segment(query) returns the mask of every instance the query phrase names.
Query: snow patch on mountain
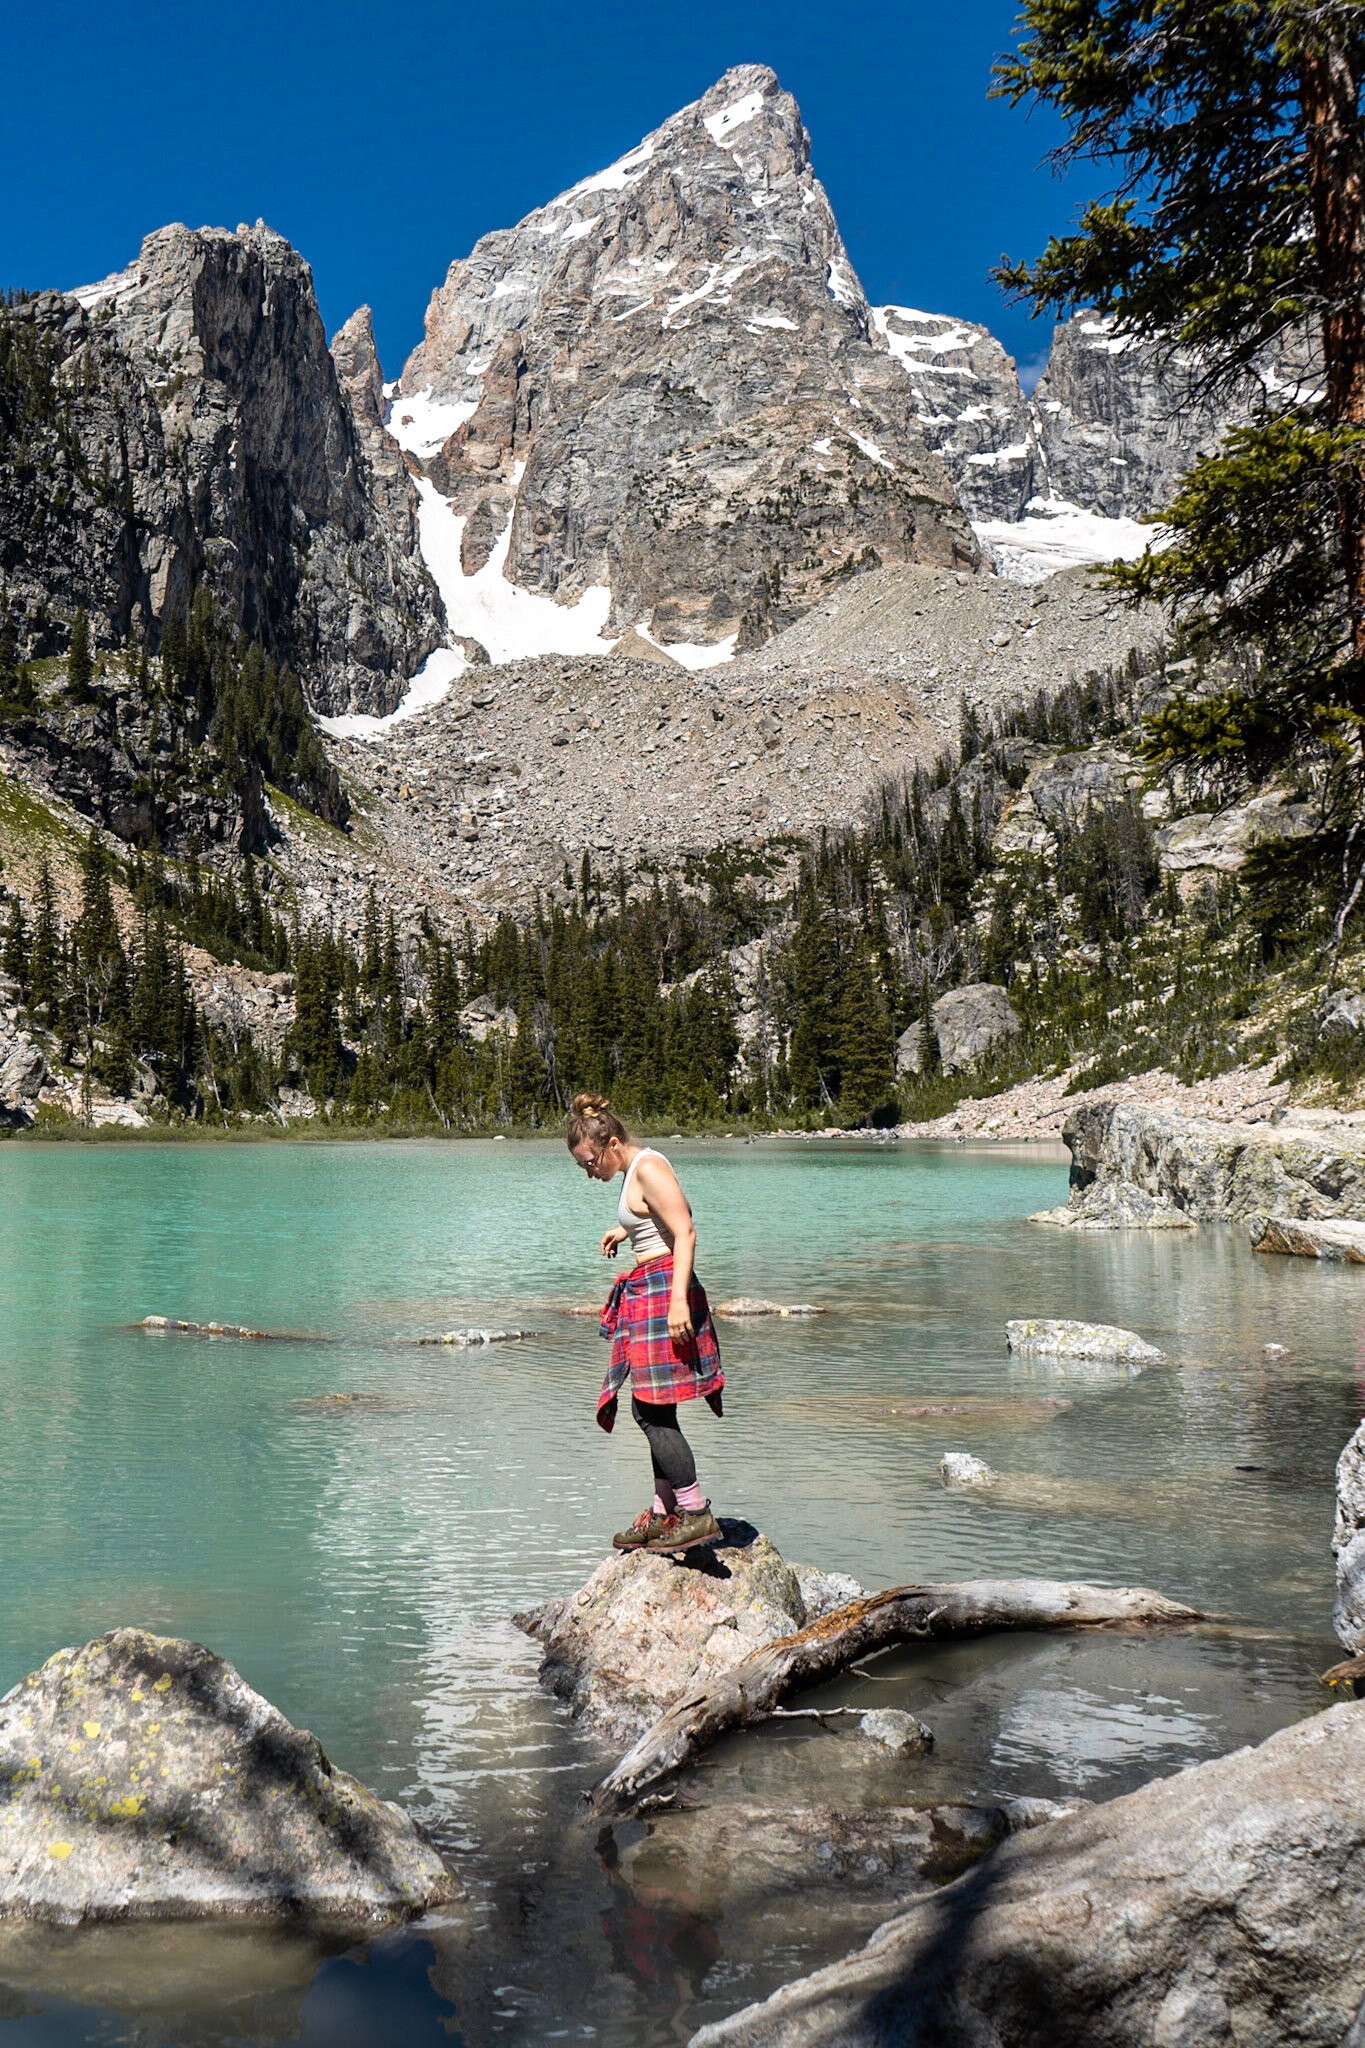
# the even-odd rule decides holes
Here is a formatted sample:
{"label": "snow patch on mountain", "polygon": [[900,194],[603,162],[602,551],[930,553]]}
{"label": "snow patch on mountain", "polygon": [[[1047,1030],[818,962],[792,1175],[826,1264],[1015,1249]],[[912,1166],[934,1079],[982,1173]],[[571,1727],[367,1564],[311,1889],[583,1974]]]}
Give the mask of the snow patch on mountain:
{"label": "snow patch on mountain", "polygon": [[977,537],[993,558],[997,573],[1008,580],[1026,583],[1039,582],[1063,569],[1138,558],[1150,547],[1162,545],[1165,530],[1158,525],[1120,517],[1106,517],[1060,499],[1033,497],[1020,520],[989,520],[973,522]]}
{"label": "snow patch on mountain", "polygon": [[392,404],[386,426],[390,435],[404,450],[420,457],[433,455],[445,442],[476,410],[476,401],[435,400],[428,389],[397,400]]}
{"label": "snow patch on mountain", "polygon": [[761,93],[752,91],[716,114],[704,118],[703,124],[714,141],[719,144],[737,128],[753,120],[762,109],[763,97]]}
{"label": "snow patch on mountain", "polygon": [[517,587],[505,575],[512,528],[511,516],[483,567],[472,575],[465,575],[460,554],[466,516],[458,513],[425,477],[416,483],[420,499],[419,532],[422,554],[442,596],[452,637],[469,637],[481,642],[493,663],[532,659],[542,655],[585,655],[609,652],[614,640],[602,634],[611,606],[611,592],[606,586],[592,586],[574,605],[560,605],[553,598]]}
{"label": "snow patch on mountain", "polygon": [[139,279],[138,265],[134,264],[97,282],[75,288],[67,295],[75,300],[88,311],[108,300],[116,298],[137,286]]}
{"label": "snow patch on mountain", "polygon": [[687,670],[697,671],[720,665],[734,658],[738,636],[736,632],[715,643],[665,642],[658,640],[649,629],[647,622],[643,620],[637,623],[635,630],[640,637],[669,656]]}

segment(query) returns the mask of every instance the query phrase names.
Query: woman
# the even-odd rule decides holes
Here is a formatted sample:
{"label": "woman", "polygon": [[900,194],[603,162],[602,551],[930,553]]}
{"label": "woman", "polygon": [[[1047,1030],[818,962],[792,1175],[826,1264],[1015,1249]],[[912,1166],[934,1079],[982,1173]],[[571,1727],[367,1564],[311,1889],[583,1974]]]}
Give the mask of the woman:
{"label": "woman", "polygon": [[612,1259],[629,1238],[635,1258],[634,1268],[616,1281],[602,1315],[601,1332],[614,1346],[598,1402],[597,1421],[608,1433],[614,1425],[619,1388],[630,1378],[632,1415],[649,1443],[654,1477],[654,1501],[612,1540],[616,1549],[673,1552],[720,1539],[722,1533],[698,1484],[693,1454],[677,1423],[677,1402],[702,1395],[719,1415],[724,1378],[706,1294],[693,1273],[696,1239],[691,1209],[669,1162],[660,1153],[636,1143],[604,1097],[583,1093],[575,1096],[565,1138],[572,1155],[591,1179],[607,1182],[624,1173],[617,1225],[603,1233],[601,1255]]}

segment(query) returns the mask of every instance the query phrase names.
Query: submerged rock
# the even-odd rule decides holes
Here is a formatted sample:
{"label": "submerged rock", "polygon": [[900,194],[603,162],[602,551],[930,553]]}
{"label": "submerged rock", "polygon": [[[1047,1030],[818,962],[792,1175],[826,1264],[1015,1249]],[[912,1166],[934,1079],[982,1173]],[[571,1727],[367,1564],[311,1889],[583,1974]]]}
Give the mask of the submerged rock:
{"label": "submerged rock", "polygon": [[[956,1874],[1014,1831],[1004,1805],[949,1803],[848,1809],[820,1803],[782,1809],[747,1800],[652,1816],[640,1840],[623,1851],[620,1867],[634,1886],[675,1894],[686,1871],[705,1871],[708,1893],[714,1885],[728,1914],[780,1896],[787,1912],[800,1905],[811,1887],[831,1885],[890,1903],[916,1880],[940,1881]],[[834,1901],[820,1901],[826,1913]]]}
{"label": "submerged rock", "polygon": [[1061,1319],[1015,1319],[1006,1324],[1008,1350],[1019,1355],[1141,1365],[1163,1362],[1165,1354],[1133,1332],[1114,1326]]}
{"label": "submerged rock", "polygon": [[994,1487],[997,1482],[997,1473],[988,1463],[970,1453],[948,1452],[941,1458],[938,1469],[941,1482],[950,1489],[964,1490]]}
{"label": "submerged rock", "polygon": [[379,1922],[404,1918],[459,1893],[454,1878],[408,1817],[331,1764],[313,1735],[295,1728],[224,1660],[198,1644],[122,1627],[78,1648],[59,1651],[0,1701],[0,1917],[72,1922],[129,1918],[302,1917]]}
{"label": "submerged rock", "polygon": [[813,1317],[827,1313],[824,1307],[805,1303],[783,1304],[757,1297],[739,1297],[717,1305],[713,1311],[717,1316],[734,1319],[772,1317]]}
{"label": "submerged rock", "polygon": [[525,1341],[546,1334],[538,1330],[513,1328],[500,1329],[469,1327],[431,1336],[423,1336],[414,1340],[418,1345],[472,1348],[501,1343]]}
{"label": "submerged rock", "polygon": [[252,1328],[213,1322],[201,1322],[177,1319],[159,1315],[151,1315],[144,1318],[137,1327],[152,1333],[257,1341],[265,1340],[271,1333]]}
{"label": "submerged rock", "polygon": [[1251,1219],[1252,1248],[1259,1253],[1281,1254],[1318,1259],[1331,1262],[1365,1263],[1365,1222],[1328,1219],[1308,1221],[1282,1216]]}
{"label": "submerged rock", "polygon": [[685,1688],[726,1670],[761,1645],[794,1632],[846,1602],[856,1582],[789,1565],[768,1537],[746,1523],[721,1517],[724,1542],[677,1564],[670,1556],[613,1552],[576,1593],[514,1618],[517,1625],[544,1643],[540,1681],[605,1737],[623,1747],[633,1742]]}
{"label": "submerged rock", "polygon": [[947,1490],[977,1494],[1002,1507],[1106,1519],[1115,1517],[1164,1518],[1183,1509],[1184,1499],[1177,1493],[1148,1488],[1138,1492],[1060,1475],[1040,1473],[1001,1472],[976,1456],[963,1452],[946,1452],[938,1465],[938,1477]]}
{"label": "submerged rock", "polygon": [[690,2048],[933,2048],[949,2042],[965,2047],[1055,2048],[1064,2041],[1092,2048],[1337,2048],[1365,1996],[1365,1949],[1358,1936],[1365,1886],[1365,1703],[1338,1706],[1283,1731],[1257,1747],[1158,1780],[1140,1790],[1004,1842],[946,1889],[922,1893],[879,1929],[864,1949],[695,2035]]}
{"label": "submerged rock", "polygon": [[871,1709],[859,1719],[859,1729],[862,1736],[873,1744],[901,1755],[923,1755],[932,1751],[935,1739],[931,1730],[908,1711],[893,1708]]}

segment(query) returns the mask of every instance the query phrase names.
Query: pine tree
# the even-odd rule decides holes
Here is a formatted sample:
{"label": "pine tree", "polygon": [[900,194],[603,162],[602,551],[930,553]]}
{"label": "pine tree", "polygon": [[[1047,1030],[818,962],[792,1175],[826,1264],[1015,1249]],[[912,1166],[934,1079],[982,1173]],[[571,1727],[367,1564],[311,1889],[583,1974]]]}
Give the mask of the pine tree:
{"label": "pine tree", "polygon": [[56,912],[55,895],[49,862],[45,853],[41,858],[37,880],[33,938],[29,955],[29,1001],[33,1011],[42,1013],[43,1019],[49,1026],[55,1023],[59,993],[59,976],[61,964],[61,932]]}
{"label": "pine tree", "polygon": [[920,1006],[920,1076],[930,1078],[940,1073],[942,1066],[942,1055],[933,1015],[932,986],[926,973],[922,979]]}
{"label": "pine tree", "polygon": [[18,987],[23,998],[27,1002],[30,991],[29,960],[29,937],[21,901],[16,895],[12,900],[4,937],[0,965],[5,973]]}
{"label": "pine tree", "polygon": [[1222,645],[1247,643],[1256,657],[1226,688],[1179,697],[1153,721],[1152,755],[1265,772],[1296,748],[1351,742],[1365,719],[1365,120],[1365,10],[1354,0],[1025,0],[1018,50],[996,67],[997,94],[1051,105],[1068,126],[1059,162],[1099,164],[1118,186],[1085,208],[1074,233],[1053,238],[1036,262],[1003,265],[999,278],[1038,310],[1093,306],[1116,317],[1119,331],[1194,353],[1208,393],[1244,387],[1246,368],[1276,343],[1293,349],[1306,328],[1322,351],[1323,391],[1267,395],[1260,415],[1196,464],[1164,516],[1173,544],[1112,574],[1131,594],[1173,602],[1194,630]]}
{"label": "pine tree", "polygon": [[855,1126],[887,1122],[894,1119],[895,1085],[893,1042],[890,1015],[865,943],[857,942],[847,949],[839,997],[837,1020],[841,1085],[838,1113],[845,1124]]}

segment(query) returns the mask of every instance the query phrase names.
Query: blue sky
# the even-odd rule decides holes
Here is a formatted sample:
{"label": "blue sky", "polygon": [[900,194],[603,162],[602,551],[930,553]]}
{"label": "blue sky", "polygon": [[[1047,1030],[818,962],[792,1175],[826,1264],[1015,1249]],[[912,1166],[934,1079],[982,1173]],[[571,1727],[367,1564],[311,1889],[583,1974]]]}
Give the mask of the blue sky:
{"label": "blue sky", "polygon": [[867,0],[855,11],[800,0],[694,1],[664,9],[615,0],[588,6],[411,1],[393,14],[349,0],[224,0],[210,9],[164,0],[73,0],[51,11],[2,0],[9,90],[0,144],[0,285],[72,287],[124,266],[149,230],[173,220],[224,225],[264,217],[310,259],[329,334],[362,300],[371,303],[385,374],[395,375],[420,334],[425,302],[455,256],[617,155],[736,62],[768,62],[798,100],[812,138],[813,157],[869,297],[986,320],[1023,363],[1046,350],[1047,328],[1004,304],[987,273],[1002,253],[1030,254],[1071,218],[1081,193],[1041,163],[1058,132],[1050,118],[986,100],[992,57],[1009,45],[1017,0]]}

